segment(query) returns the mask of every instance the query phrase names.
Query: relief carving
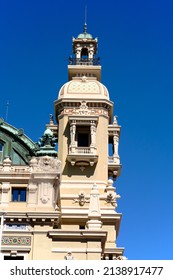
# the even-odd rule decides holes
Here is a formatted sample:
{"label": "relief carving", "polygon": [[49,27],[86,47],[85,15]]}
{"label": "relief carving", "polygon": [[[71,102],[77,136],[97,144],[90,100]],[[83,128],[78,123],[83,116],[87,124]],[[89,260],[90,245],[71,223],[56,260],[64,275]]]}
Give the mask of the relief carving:
{"label": "relief carving", "polygon": [[111,192],[107,194],[106,201],[109,205],[109,202],[112,206],[117,207],[117,199],[121,198],[119,197],[121,196],[115,193],[111,193]]}
{"label": "relief carving", "polygon": [[92,111],[92,110],[88,108],[86,101],[82,101],[80,107],[78,108],[74,108],[72,112],[72,114],[79,115],[90,115]]}
{"label": "relief carving", "polygon": [[48,156],[41,156],[43,157],[33,158],[31,159],[30,164],[31,167],[33,171],[41,171],[43,172],[47,171],[60,173],[61,167],[61,161],[56,158],[55,158]]}
{"label": "relief carving", "polygon": [[74,199],[74,203],[79,203],[80,206],[84,206],[85,203],[89,203],[90,199],[88,199],[86,198],[86,194],[84,192],[80,192],[77,199]]}
{"label": "relief carving", "polygon": [[44,205],[45,204],[48,202],[49,198],[50,197],[44,196],[43,195],[40,199]]}

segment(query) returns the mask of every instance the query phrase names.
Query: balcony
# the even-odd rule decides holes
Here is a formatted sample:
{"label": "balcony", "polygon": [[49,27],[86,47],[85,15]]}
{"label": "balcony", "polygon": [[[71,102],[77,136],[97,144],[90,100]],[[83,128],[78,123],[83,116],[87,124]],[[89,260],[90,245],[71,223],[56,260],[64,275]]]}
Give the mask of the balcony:
{"label": "balcony", "polygon": [[119,156],[114,156],[114,155],[112,156],[108,156],[108,172],[109,176],[113,177],[113,178],[115,181],[117,177],[120,176],[121,166]]}
{"label": "balcony", "polygon": [[79,147],[71,146],[69,149],[69,153],[67,157],[67,159],[71,164],[72,166],[76,165],[81,166],[89,166],[87,165],[93,166],[98,160],[98,155],[96,153],[96,148],[94,147]]}
{"label": "balcony", "polygon": [[100,65],[100,58],[90,58],[92,59],[86,58],[82,58],[78,59],[80,58],[75,58],[69,57],[69,65],[97,65],[95,66]]}

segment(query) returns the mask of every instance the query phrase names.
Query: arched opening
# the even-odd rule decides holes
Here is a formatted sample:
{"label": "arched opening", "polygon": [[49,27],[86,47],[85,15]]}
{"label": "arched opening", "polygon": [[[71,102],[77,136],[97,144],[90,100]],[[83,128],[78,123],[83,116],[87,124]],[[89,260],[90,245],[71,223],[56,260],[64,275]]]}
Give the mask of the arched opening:
{"label": "arched opening", "polygon": [[88,59],[88,49],[86,48],[82,48],[81,53],[81,58],[84,59]]}

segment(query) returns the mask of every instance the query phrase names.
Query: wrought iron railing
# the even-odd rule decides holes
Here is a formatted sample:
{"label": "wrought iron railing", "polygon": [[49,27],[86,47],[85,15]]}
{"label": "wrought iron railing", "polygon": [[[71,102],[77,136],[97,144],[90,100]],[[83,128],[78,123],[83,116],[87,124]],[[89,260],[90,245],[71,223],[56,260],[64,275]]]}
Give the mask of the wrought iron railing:
{"label": "wrought iron railing", "polygon": [[100,65],[100,58],[94,58],[90,59],[86,58],[81,58],[81,59],[69,57],[69,65]]}

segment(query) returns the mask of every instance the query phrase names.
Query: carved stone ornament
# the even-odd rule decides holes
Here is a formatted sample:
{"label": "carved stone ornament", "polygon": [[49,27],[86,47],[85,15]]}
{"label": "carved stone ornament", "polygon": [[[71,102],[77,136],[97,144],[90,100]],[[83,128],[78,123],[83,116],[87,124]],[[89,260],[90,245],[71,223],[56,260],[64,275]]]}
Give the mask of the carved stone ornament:
{"label": "carved stone ornament", "polygon": [[110,192],[107,194],[106,201],[109,205],[109,202],[112,206],[117,207],[117,199],[121,198],[119,197],[121,196],[115,193]]}
{"label": "carved stone ornament", "polygon": [[12,162],[10,158],[8,157],[4,159],[3,162],[3,170],[6,171],[10,171],[11,169]]}
{"label": "carved stone ornament", "polygon": [[48,202],[49,198],[50,197],[44,196],[43,195],[40,199],[44,205],[45,204]]}
{"label": "carved stone ornament", "polygon": [[89,115],[91,112],[91,110],[89,110],[86,102],[84,101],[82,101],[80,107],[78,108],[74,108],[73,110],[73,114],[82,115]]}
{"label": "carved stone ornament", "polygon": [[61,162],[56,158],[55,158],[48,156],[42,156],[42,157],[31,159],[30,164],[30,165],[33,169],[33,171],[40,171],[44,172],[47,171],[60,173],[61,166]]}
{"label": "carved stone ornament", "polygon": [[113,120],[113,124],[116,125],[118,124],[117,120],[117,116],[114,116]]}
{"label": "carved stone ornament", "polygon": [[90,199],[86,199],[86,194],[84,192],[80,192],[77,199],[74,199],[74,203],[79,203],[80,206],[84,206],[85,203],[89,203]]}

